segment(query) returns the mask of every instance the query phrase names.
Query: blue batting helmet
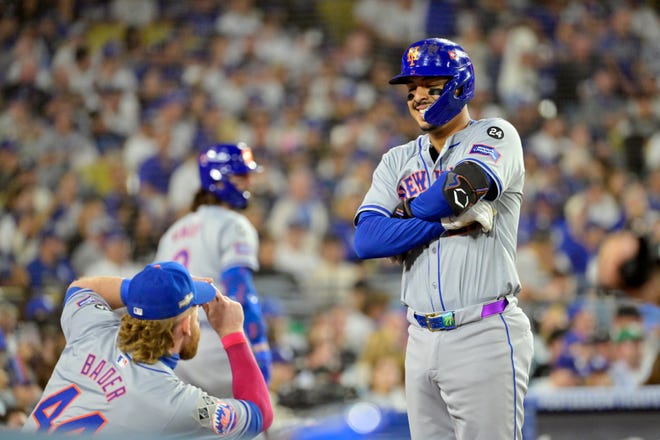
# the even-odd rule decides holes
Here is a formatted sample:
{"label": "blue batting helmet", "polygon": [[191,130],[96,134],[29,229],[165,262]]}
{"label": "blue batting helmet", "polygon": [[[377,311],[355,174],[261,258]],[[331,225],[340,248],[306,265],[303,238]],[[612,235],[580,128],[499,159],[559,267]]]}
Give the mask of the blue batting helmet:
{"label": "blue batting helmet", "polygon": [[217,144],[202,152],[199,158],[199,169],[202,189],[212,192],[218,199],[225,202],[234,208],[241,209],[246,207],[250,195],[249,191],[240,191],[229,179],[229,175],[245,175],[260,169],[253,157],[251,149],[244,143],[236,144]]}
{"label": "blue batting helmet", "polygon": [[402,56],[401,67],[401,72],[390,80],[389,84],[404,84],[410,82],[412,77],[445,77],[449,79],[445,85],[441,94],[433,105],[429,107],[424,115],[425,120],[434,125],[443,125],[460,113],[461,109],[474,97],[474,68],[468,55],[462,47],[450,40],[438,38],[429,38],[412,43]]}

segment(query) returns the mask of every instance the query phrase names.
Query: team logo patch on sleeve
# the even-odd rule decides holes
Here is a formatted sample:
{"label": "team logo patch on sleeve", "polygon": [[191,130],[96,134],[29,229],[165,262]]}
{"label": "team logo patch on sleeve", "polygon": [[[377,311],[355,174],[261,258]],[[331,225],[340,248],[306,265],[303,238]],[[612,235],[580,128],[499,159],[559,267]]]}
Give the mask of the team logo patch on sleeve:
{"label": "team logo patch on sleeve", "polygon": [[237,412],[231,404],[224,402],[218,402],[213,415],[213,421],[212,425],[216,434],[227,434],[233,431],[237,423]]}
{"label": "team logo patch on sleeve", "polygon": [[477,154],[490,157],[494,161],[492,162],[497,162],[502,155],[493,147],[483,144],[473,144],[468,154]]}

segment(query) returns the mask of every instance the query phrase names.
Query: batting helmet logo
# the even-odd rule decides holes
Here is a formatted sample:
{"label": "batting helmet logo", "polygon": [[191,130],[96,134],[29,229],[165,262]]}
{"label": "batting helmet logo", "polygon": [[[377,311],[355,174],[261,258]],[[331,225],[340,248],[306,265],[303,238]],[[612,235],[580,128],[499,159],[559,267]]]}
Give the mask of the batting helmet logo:
{"label": "batting helmet logo", "polygon": [[244,162],[247,164],[255,163],[255,162],[252,151],[248,146],[248,148],[244,148],[241,150],[241,154]]}
{"label": "batting helmet logo", "polygon": [[416,61],[418,60],[420,53],[419,47],[412,47],[408,49],[407,59],[408,63],[411,67],[414,66]]}

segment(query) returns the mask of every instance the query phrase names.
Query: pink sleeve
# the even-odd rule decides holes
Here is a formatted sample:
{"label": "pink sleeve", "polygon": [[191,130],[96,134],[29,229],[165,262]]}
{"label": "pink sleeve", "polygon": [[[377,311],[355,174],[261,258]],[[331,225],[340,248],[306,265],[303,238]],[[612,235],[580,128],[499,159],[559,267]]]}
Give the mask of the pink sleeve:
{"label": "pink sleeve", "polygon": [[263,419],[263,430],[268,429],[272,423],[273,417],[273,411],[267,386],[243,332],[236,332],[225,336],[221,339],[223,346],[227,352],[231,367],[233,379],[232,387],[234,398],[253,402],[261,410]]}

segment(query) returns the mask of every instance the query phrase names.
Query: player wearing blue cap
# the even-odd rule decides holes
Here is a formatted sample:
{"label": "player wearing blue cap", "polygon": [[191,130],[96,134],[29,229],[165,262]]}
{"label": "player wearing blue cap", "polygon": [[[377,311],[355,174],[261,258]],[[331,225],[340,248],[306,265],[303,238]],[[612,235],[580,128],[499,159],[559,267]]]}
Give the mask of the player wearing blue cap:
{"label": "player wearing blue cap", "polygon": [[[194,198],[191,211],[176,221],[161,237],[156,255],[156,260],[175,260],[186,266],[192,273],[213,279],[227,295],[243,304],[245,319],[244,328],[265,379],[269,380],[271,364],[271,354],[267,338],[267,330],[253,278],[253,272],[258,270],[258,235],[255,228],[241,211],[247,207],[250,196],[249,190],[251,174],[260,170],[252,155],[251,149],[245,143],[212,145],[200,154],[198,164],[201,186]],[[205,315],[200,312],[201,336],[198,357],[182,363],[177,370],[179,377],[216,395],[228,395],[231,391],[231,370],[225,353],[217,348],[215,331],[206,323]]]}
{"label": "player wearing blue cap", "polygon": [[457,44],[447,39],[429,38],[411,44],[402,56],[400,74],[391,79],[390,84],[405,84],[409,112],[424,134],[385,153],[374,173],[372,183],[356,215],[355,249],[361,258],[396,257],[403,263],[401,300],[406,306],[410,325],[405,365],[408,418],[413,439],[520,439],[523,419],[523,400],[527,390],[533,346],[529,320],[517,304],[520,283],[515,264],[516,242],[525,171],[520,137],[512,124],[500,118],[472,120],[467,105],[474,95],[474,71],[469,55]]}
{"label": "player wearing blue cap", "polygon": [[[240,304],[224,296],[207,280],[194,280],[183,266],[175,262],[163,262],[147,266],[131,280],[108,276],[85,278],[73,282],[66,292],[61,324],[67,342],[41,398],[23,428],[24,432],[57,433],[88,433],[201,436],[206,435],[230,439],[252,438],[269,427],[273,416],[267,388],[242,330],[243,314]],[[217,345],[225,347],[234,375],[233,384],[234,398],[219,398],[180,380],[174,373],[178,361],[195,357],[200,333],[197,305],[202,307],[218,337]],[[120,318],[111,310],[126,306],[127,312]]]}

